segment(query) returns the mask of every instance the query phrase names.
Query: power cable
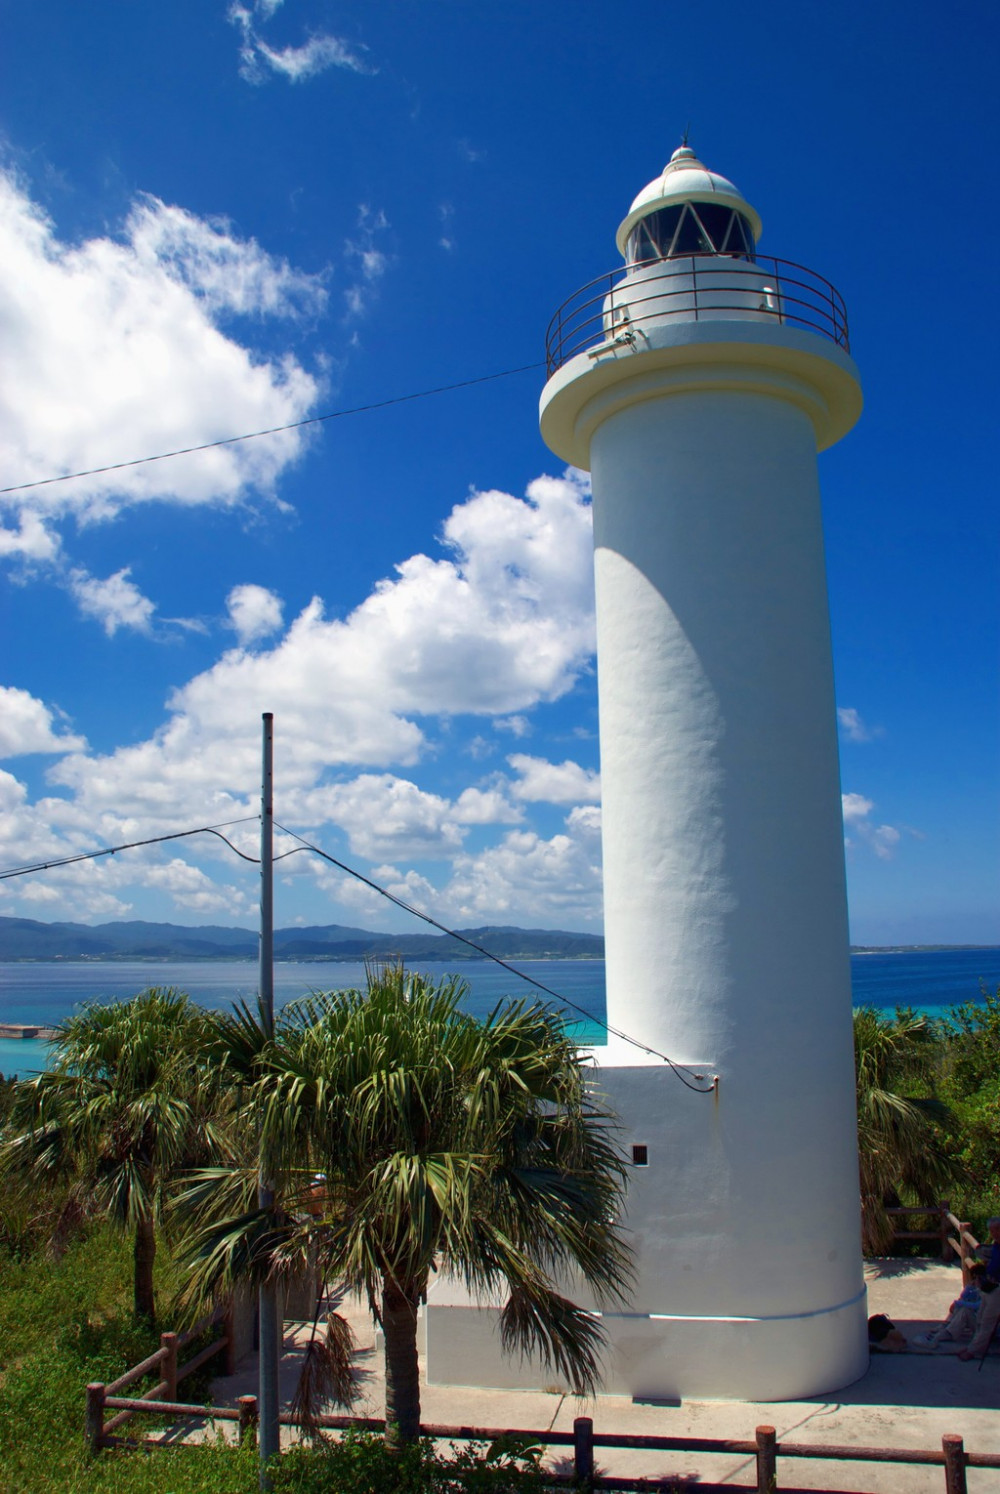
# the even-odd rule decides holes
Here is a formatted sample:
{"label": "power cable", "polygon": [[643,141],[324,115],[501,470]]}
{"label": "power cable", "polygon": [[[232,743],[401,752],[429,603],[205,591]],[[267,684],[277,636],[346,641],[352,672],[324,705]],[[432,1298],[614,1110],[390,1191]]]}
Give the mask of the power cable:
{"label": "power cable", "polygon": [[[119,852],[203,834],[212,834],[224,842],[238,857],[254,864],[259,864],[259,858],[248,855],[238,849],[221,831],[241,824],[259,820],[259,815],[252,815],[231,821],[163,835],[100,849],[89,853],[81,853],[56,860],[18,867],[0,872],[0,880],[5,880],[40,871],[59,868],[115,854]],[[289,851],[286,855],[296,854]]]}
{"label": "power cable", "polygon": [[[401,899],[361,873],[338,860],[318,846],[275,821],[275,827],[299,842],[302,848],[311,851],[340,870],[364,884],[403,910],[452,938],[457,940],[591,1021],[597,1021],[609,1034],[646,1053],[663,1061],[688,1088],[698,1093],[713,1093],[717,1084],[714,1078],[706,1083],[707,1076],[673,1060],[669,1056],[615,1028],[606,1021],[594,1017],[592,1013],[463,935],[445,926],[423,911]],[[693,1083],[684,1075],[689,1075],[700,1083]]]}
{"label": "power cable", "polygon": [[0,496],[58,483],[113,472],[248,441],[358,414],[377,410],[497,380],[546,366],[540,361],[489,374],[361,405],[333,411],[270,428],[219,439],[170,451],[65,474],[29,481],[0,488]]}

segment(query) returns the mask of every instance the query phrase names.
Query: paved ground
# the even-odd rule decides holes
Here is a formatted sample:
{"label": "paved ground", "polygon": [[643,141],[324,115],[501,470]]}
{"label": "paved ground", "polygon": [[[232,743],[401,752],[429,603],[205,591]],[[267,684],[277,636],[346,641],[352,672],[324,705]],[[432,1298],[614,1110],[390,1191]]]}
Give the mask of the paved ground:
{"label": "paved ground", "polygon": [[[597,1432],[629,1432],[668,1436],[752,1439],[757,1424],[774,1424],[780,1441],[940,1450],[943,1433],[962,1435],[968,1452],[1000,1452],[1000,1354],[992,1354],[981,1369],[945,1350],[873,1356],[867,1376],[829,1399],[776,1403],[685,1401],[678,1405],[635,1404],[626,1397],[603,1396],[590,1403],[556,1394],[424,1386],[422,1414],[427,1423],[571,1431],[575,1416],[591,1415]],[[910,1341],[941,1321],[961,1287],[958,1269],[924,1261],[879,1261],[868,1265],[869,1313],[886,1312]],[[857,1491],[873,1494],[945,1494],[943,1468],[785,1460],[779,1458],[779,1488]],[[754,1488],[753,1460],[724,1454],[698,1455],[600,1450],[603,1471],[661,1478],[668,1474],[696,1489],[699,1481]],[[368,1314],[356,1303],[350,1311],[358,1339],[363,1385],[356,1415],[382,1415],[383,1376]],[[215,1403],[233,1405],[238,1395],[256,1393],[256,1362],[251,1358],[231,1377],[215,1381]],[[290,1399],[307,1327],[288,1323],[282,1367],[284,1396]],[[1000,1471],[968,1470],[969,1494],[1000,1494]]]}

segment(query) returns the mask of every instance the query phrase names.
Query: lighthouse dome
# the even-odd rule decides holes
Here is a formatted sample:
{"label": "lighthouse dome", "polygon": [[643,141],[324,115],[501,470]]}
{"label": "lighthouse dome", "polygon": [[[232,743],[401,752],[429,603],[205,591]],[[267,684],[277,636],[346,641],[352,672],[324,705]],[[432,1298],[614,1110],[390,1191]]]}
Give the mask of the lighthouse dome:
{"label": "lighthouse dome", "polygon": [[686,144],[675,150],[664,170],[639,193],[615,235],[618,248],[630,264],[694,254],[721,254],[752,258],[761,230],[760,216],[731,181],[707,169]]}

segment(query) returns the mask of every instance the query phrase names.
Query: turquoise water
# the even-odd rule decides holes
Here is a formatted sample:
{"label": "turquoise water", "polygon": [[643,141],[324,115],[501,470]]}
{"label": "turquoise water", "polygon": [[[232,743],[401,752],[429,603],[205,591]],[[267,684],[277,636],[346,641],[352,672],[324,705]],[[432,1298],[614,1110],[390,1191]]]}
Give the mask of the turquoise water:
{"label": "turquoise water", "polygon": [[[24,962],[0,963],[0,1022],[55,1024],[86,999],[124,1000],[151,985],[175,985],[206,1006],[224,1006],[237,998],[254,999],[257,981],[257,965],[249,961],[212,962],[128,962],[98,963]],[[871,953],[851,956],[854,1005],[872,1005],[887,1010],[906,1004],[939,1016],[950,1006],[978,997],[981,982],[994,991],[1000,986],[1000,948],[985,949]],[[599,1042],[605,1010],[605,970],[603,961],[555,960],[519,962],[517,967],[565,999],[575,1035],[583,1042]],[[316,990],[365,985],[365,969],[363,963],[278,963],[275,967],[275,999],[278,1006]],[[552,999],[499,966],[483,961],[466,961],[456,967],[469,986],[468,1009],[481,1016],[508,995]],[[44,1064],[44,1043],[0,1039],[0,1074],[25,1073]],[[434,977],[453,972],[455,965],[428,963],[421,967]],[[803,996],[808,995],[808,972],[804,973]]]}

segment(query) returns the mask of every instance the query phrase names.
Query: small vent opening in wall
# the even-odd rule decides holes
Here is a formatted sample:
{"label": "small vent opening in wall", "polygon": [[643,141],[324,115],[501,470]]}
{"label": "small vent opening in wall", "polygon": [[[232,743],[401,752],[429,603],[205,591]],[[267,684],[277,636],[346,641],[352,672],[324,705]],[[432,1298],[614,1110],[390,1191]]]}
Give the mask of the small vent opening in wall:
{"label": "small vent opening in wall", "polygon": [[632,1161],[635,1166],[648,1166],[648,1150],[647,1145],[633,1144],[631,1149],[632,1153]]}

